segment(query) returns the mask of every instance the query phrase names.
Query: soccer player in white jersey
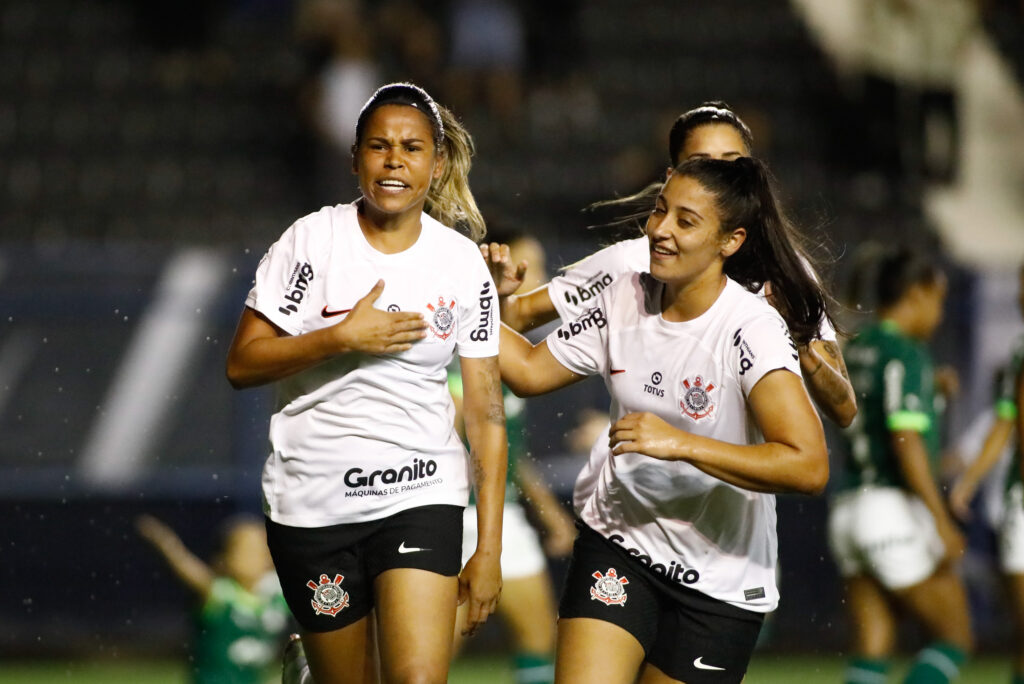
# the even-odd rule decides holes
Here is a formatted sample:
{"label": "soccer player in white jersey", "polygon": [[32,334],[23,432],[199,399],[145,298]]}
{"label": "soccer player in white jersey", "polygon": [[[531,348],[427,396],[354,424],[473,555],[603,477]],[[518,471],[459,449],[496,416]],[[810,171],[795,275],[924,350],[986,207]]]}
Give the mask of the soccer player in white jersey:
{"label": "soccer player in white jersey", "polygon": [[[263,496],[270,547],[288,605],[302,628],[311,673],[317,684],[370,681],[375,677],[369,613],[375,611],[381,673],[386,681],[446,681],[457,602],[469,600],[467,631],[473,631],[494,611],[501,588],[499,561],[506,461],[506,432],[498,369],[497,301],[494,284],[474,242],[446,226],[462,222],[479,239],[484,229],[466,180],[473,143],[458,123],[421,89],[408,83],[379,88],[363,108],[357,124],[352,163],[362,196],[353,203],[327,207],[295,222],[269,250],[259,267],[228,356],[227,375],[236,388],[275,382],[279,401],[270,422],[271,451],[263,471]],[[456,352],[460,358],[464,389],[463,406],[470,456],[455,432],[446,369]],[[461,570],[462,513],[472,483],[476,489],[479,534],[476,551]]]}
{"label": "soccer player in white jersey", "polygon": [[[777,606],[774,492],[820,493],[828,479],[828,459],[821,422],[802,383],[796,345],[809,342],[828,310],[820,283],[803,268],[792,227],[781,215],[764,166],[744,157],[734,162],[694,158],[679,165],[665,183],[647,223],[649,271],[618,279],[597,296],[591,307],[535,345],[503,325],[500,365],[503,379],[517,395],[529,396],[553,391],[590,375],[602,375],[611,396],[612,428],[594,488],[580,511],[580,529],[559,610],[556,681],[575,684],[685,681],[689,684],[741,682],[766,613]],[[754,293],[767,281],[772,282],[776,308]]]}
{"label": "soccer player in white jersey", "polygon": [[[646,238],[642,236],[612,244],[569,267],[545,285],[521,294],[504,298],[501,305],[502,320],[518,331],[527,331],[557,318],[563,321],[573,320],[591,306],[597,295],[619,277],[647,270],[649,256]],[[714,100],[679,115],[670,132],[668,150],[671,165],[668,170],[688,159],[699,158],[732,160],[752,154],[753,137],[749,128],[725,103]],[[823,414],[842,428],[850,424],[857,412],[856,398],[849,380],[835,330],[827,319],[823,319],[817,334],[799,349],[801,367],[808,390]],[[486,260],[507,266],[506,273],[509,283],[498,282],[500,294],[517,290],[516,265],[521,279],[527,264],[508,265],[508,251],[494,243],[482,247]],[[646,215],[661,184],[656,184],[634,195],[600,204],[643,208],[642,217]]]}
{"label": "soccer player in white jersey", "polygon": [[[573,265],[544,285],[522,294],[503,297],[501,304],[502,320],[518,331],[527,331],[557,318],[566,321],[573,320],[590,306],[600,292],[621,276],[648,270],[649,253],[646,236],[613,243]],[[753,137],[749,127],[724,102],[705,103],[680,115],[670,131],[668,149],[671,168],[687,159],[700,158],[732,160],[752,154]],[[824,415],[841,427],[849,426],[858,409],[834,327],[824,318],[817,334],[798,349],[804,381],[816,404]],[[505,246],[493,243],[481,247],[497,278],[499,296],[518,290],[527,267],[526,263],[512,264]],[[574,505],[577,510],[590,494],[603,457],[603,444],[597,442],[578,476],[574,488]],[[632,196],[604,203],[629,207],[651,205],[660,185],[656,184]]]}

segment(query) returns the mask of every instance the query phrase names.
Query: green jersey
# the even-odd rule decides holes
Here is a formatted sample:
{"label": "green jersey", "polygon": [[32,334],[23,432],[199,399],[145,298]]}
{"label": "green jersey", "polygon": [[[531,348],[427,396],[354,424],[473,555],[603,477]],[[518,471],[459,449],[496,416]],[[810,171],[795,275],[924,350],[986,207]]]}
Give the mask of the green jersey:
{"label": "green jersey", "polygon": [[842,490],[869,484],[907,488],[892,444],[892,432],[910,430],[920,433],[926,447],[933,471],[937,470],[939,455],[938,403],[935,391],[933,362],[926,347],[903,333],[893,321],[881,321],[865,330],[845,348],[844,355],[852,384],[858,399],[858,413],[852,424],[843,433],[847,448],[847,458],[842,476],[836,480]]}
{"label": "green jersey", "polygon": [[[1009,363],[1000,370],[997,378],[995,404],[995,412],[997,420],[1011,420],[1016,421],[1019,410],[1017,403],[1017,392],[1024,363],[1024,337],[1020,337],[1016,343]],[[1021,480],[1021,470],[1020,466],[1021,450],[1020,446],[1024,441],[1018,438],[1016,447],[1013,451],[1013,459],[1006,480],[1007,490]]]}
{"label": "green jersey", "polygon": [[277,665],[281,650],[282,637],[287,626],[288,609],[278,586],[274,590],[261,593],[248,591],[231,578],[218,577],[214,581],[209,597],[196,616],[196,638],[192,667],[193,681],[197,684],[265,684],[271,665]]}

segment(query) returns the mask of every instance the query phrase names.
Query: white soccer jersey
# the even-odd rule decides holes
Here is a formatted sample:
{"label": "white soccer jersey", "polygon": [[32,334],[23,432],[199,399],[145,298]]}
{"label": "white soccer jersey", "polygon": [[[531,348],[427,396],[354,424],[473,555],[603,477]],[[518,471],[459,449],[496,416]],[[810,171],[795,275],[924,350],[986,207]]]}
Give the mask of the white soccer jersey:
{"label": "white soccer jersey", "polygon": [[[563,321],[573,320],[594,304],[600,293],[621,276],[633,273],[649,271],[649,240],[645,235],[637,238],[617,242],[585,258],[551,280],[549,284],[549,296]],[[592,490],[603,459],[605,437],[601,436],[595,443],[588,458],[577,477],[574,487],[573,502],[577,512]],[[835,329],[826,316],[821,319],[818,336],[821,340],[835,342],[837,338]],[[765,299],[763,287],[758,296]]]}
{"label": "white soccer jersey", "polygon": [[[620,276],[637,272],[650,271],[649,241],[646,235],[612,244],[587,257],[552,279],[548,285],[550,298],[562,321],[572,320],[592,306],[598,295]],[[819,339],[833,342],[837,340],[836,332],[827,317],[822,317],[818,334]],[[764,296],[763,287],[759,295]]]}
{"label": "white soccer jersey", "polygon": [[454,408],[447,387],[447,366],[457,350],[461,357],[492,357],[498,353],[497,304],[493,282],[475,244],[423,213],[422,232],[414,245],[398,254],[382,254],[367,242],[358,224],[356,205],[329,206],[294,223],[271,248],[261,262],[246,304],[293,336],[337,324],[380,278],[386,285],[374,307],[385,311],[421,311],[429,324],[428,335],[404,353],[379,355],[348,353],[277,382],[278,406],[270,422],[271,451],[263,471],[264,509],[273,521],[290,526],[315,527],[377,519],[411,507],[435,504],[467,505],[469,486],[466,452],[453,427]]}
{"label": "white soccer jersey", "polygon": [[[768,303],[730,279],[714,304],[696,320],[669,323],[661,317],[659,303],[663,286],[647,274],[634,274],[615,283],[599,295],[594,307],[548,336],[547,343],[557,361],[578,374],[602,374],[612,398],[611,421],[633,412],[649,412],[688,432],[735,444],[752,444],[764,441],[747,408],[747,395],[764,375],[779,368],[800,374],[797,352],[781,317]],[[599,464],[595,487],[579,512],[586,525],[628,550],[653,571],[722,601],[751,611],[768,612],[778,604],[778,591],[774,580],[777,554],[774,495],[753,492],[726,483],[684,462],[669,462],[634,453],[612,457],[605,441],[605,455]]]}

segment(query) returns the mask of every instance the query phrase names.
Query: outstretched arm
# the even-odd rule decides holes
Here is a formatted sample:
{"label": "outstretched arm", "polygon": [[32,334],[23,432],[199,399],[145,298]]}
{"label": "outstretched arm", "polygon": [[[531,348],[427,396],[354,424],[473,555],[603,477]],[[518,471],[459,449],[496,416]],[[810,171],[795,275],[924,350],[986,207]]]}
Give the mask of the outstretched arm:
{"label": "outstretched arm", "polygon": [[421,314],[412,312],[385,312],[374,308],[373,304],[383,291],[384,281],[380,281],[359,301],[344,320],[333,326],[294,336],[287,335],[254,310],[247,308],[243,311],[228,353],[226,369],[227,376],[233,387],[238,388],[257,386],[284,378],[317,365],[332,357],[349,352],[382,353],[398,353],[409,349],[416,342],[426,336],[426,323]]}
{"label": "outstretched arm", "polygon": [[471,470],[477,498],[478,538],[476,551],[467,563],[460,576],[460,603],[468,600],[469,604],[464,635],[474,632],[496,608],[502,585],[500,567],[502,521],[507,463],[507,440],[504,409],[497,358],[463,358],[461,362],[463,389],[463,413],[466,435],[470,445]]}
{"label": "outstretched arm", "polygon": [[152,545],[170,567],[179,580],[204,600],[209,596],[215,577],[213,570],[186,547],[176,533],[168,526],[153,516],[141,515],[136,520],[135,526],[138,533],[142,538]]}
{"label": "outstretched arm", "polygon": [[848,375],[842,353],[837,342],[828,340],[814,340],[807,345],[801,346],[799,350],[801,369],[808,391],[825,416],[841,427],[848,427],[857,413],[856,396]]}
{"label": "outstretched arm", "polygon": [[523,397],[543,394],[581,380],[586,377],[569,370],[556,359],[548,348],[546,340],[535,346],[527,339],[503,323],[501,327],[500,350],[499,356],[502,381],[518,396]]}
{"label": "outstretched arm", "polygon": [[828,457],[821,423],[798,376],[790,371],[780,369],[768,373],[757,382],[748,396],[748,405],[766,441],[760,444],[738,445],[696,435],[674,427],[651,413],[630,413],[614,424],[609,432],[613,455],[634,452],[666,460],[684,460],[711,475],[736,486],[760,492],[790,492],[816,494],[823,490],[828,480]]}

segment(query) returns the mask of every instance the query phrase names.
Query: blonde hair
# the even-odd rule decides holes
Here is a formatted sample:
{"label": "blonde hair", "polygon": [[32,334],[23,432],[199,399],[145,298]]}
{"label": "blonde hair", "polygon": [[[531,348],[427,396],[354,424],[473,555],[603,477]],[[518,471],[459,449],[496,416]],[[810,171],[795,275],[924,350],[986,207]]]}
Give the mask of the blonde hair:
{"label": "blonde hair", "polygon": [[444,139],[439,153],[444,157],[445,166],[442,175],[431,184],[427,198],[427,213],[435,220],[467,234],[475,242],[482,240],[486,233],[486,225],[470,189],[468,177],[472,164],[471,159],[475,152],[475,147],[471,136],[450,110],[437,104],[443,126]]}

